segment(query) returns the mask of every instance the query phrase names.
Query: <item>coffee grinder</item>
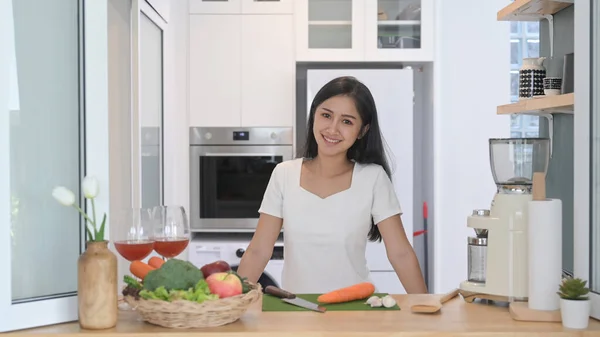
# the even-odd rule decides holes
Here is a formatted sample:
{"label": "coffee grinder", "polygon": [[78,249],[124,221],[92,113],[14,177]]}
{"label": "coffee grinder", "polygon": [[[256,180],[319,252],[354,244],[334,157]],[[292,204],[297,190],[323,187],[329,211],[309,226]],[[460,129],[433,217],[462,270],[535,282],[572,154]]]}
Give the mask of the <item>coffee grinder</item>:
{"label": "coffee grinder", "polygon": [[465,301],[472,302],[475,298],[507,302],[528,300],[528,264],[527,247],[528,203],[532,198],[533,172],[540,172],[546,173],[550,155],[550,140],[546,138],[504,138],[502,139],[489,139],[489,150],[491,170],[497,189],[489,210],[475,210],[467,219],[467,226],[474,229],[476,236],[468,238],[468,278],[460,284],[459,290]]}

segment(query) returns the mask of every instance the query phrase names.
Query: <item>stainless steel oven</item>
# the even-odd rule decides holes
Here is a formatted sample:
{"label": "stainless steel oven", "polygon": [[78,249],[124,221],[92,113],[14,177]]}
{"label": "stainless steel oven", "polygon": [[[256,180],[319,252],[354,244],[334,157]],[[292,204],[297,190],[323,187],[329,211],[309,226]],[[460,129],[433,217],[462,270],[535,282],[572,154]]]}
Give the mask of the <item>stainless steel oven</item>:
{"label": "stainless steel oven", "polygon": [[258,211],[267,185],[274,167],[279,163],[293,158],[293,128],[272,128],[252,127],[248,128],[220,127],[192,127],[190,131],[190,223],[192,231],[201,232],[255,231],[259,215]]}

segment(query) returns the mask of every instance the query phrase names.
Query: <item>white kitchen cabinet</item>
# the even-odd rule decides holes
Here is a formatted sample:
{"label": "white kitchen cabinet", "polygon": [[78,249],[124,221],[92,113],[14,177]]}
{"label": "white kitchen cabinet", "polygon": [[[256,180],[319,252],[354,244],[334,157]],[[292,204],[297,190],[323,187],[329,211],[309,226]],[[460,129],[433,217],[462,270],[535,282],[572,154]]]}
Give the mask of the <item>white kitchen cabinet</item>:
{"label": "white kitchen cabinet", "polygon": [[434,35],[434,0],[363,0],[365,5],[364,9],[365,17],[365,61],[433,61]]}
{"label": "white kitchen cabinet", "polygon": [[364,3],[360,0],[294,0],[295,7],[296,41],[296,61],[360,61],[364,59]]}
{"label": "white kitchen cabinet", "polygon": [[294,29],[292,15],[221,15],[190,15],[190,47],[189,102],[190,126],[267,126],[293,126],[295,93]]}
{"label": "white kitchen cabinet", "polygon": [[242,46],[241,61],[242,65],[241,88],[242,97],[241,102],[241,126],[271,126],[275,127],[292,126],[295,108],[295,60],[293,40],[294,29],[292,15],[242,15]]}
{"label": "white kitchen cabinet", "polygon": [[192,14],[293,14],[293,0],[189,0],[189,13]]}
{"label": "white kitchen cabinet", "polygon": [[379,61],[383,62],[396,61],[433,61],[434,13],[434,0],[295,0],[296,43],[296,60],[301,61]]}
{"label": "white kitchen cabinet", "polygon": [[242,0],[189,0],[189,14],[240,14],[242,7]]}
{"label": "white kitchen cabinet", "polygon": [[[293,0],[241,0],[242,2],[241,10],[243,14],[293,14]],[[293,17],[287,17],[285,18],[291,21]]]}
{"label": "white kitchen cabinet", "polygon": [[241,53],[242,43],[241,39],[242,21],[242,15],[190,15],[189,22],[190,29],[189,40],[189,109],[191,126],[239,126],[241,119]]}

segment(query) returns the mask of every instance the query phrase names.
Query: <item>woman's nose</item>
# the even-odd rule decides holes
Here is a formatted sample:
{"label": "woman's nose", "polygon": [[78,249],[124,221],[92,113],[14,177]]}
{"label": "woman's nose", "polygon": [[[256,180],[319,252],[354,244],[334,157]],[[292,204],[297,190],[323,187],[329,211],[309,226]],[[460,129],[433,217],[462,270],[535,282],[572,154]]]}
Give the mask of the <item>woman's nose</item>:
{"label": "woman's nose", "polygon": [[333,121],[328,125],[327,131],[333,135],[337,135],[339,132],[338,123],[337,123]]}

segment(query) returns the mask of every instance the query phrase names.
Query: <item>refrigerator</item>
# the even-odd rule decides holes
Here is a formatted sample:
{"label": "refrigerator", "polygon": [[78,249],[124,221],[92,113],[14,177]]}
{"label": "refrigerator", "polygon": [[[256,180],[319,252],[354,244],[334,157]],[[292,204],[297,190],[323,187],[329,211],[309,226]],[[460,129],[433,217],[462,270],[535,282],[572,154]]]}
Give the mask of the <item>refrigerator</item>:
{"label": "refrigerator", "polygon": [[[392,171],[392,181],[403,212],[402,219],[405,231],[409,241],[413,244],[413,222],[415,205],[414,194],[414,178],[413,113],[414,82],[412,69],[391,68],[379,69],[353,69],[349,68],[329,69],[325,68],[315,69],[300,69],[297,84],[298,104],[296,114],[296,154],[301,157],[305,140],[306,124],[311,103],[318,90],[329,81],[340,76],[353,76],[366,85],[373,95],[376,105],[380,127],[388,152],[388,161]],[[372,279],[378,291],[397,294],[406,293],[388,260],[383,243],[376,243],[368,242],[366,256]]]}

